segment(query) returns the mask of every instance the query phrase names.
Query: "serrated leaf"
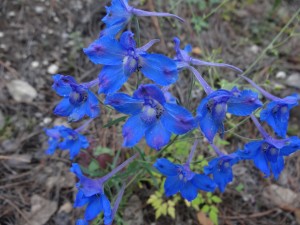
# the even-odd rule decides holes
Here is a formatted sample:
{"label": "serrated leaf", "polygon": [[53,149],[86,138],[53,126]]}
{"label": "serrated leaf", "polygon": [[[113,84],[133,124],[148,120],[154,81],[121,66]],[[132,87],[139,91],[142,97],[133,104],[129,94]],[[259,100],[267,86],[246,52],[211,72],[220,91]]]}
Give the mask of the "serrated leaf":
{"label": "serrated leaf", "polygon": [[221,203],[222,201],[222,199],[217,196],[212,196],[212,201],[215,203]]}
{"label": "serrated leaf", "polygon": [[168,211],[167,209],[168,214],[171,218],[175,219],[175,208],[173,207],[168,207]]}
{"label": "serrated leaf", "polygon": [[209,217],[215,225],[218,225],[218,216],[216,212],[212,211],[210,211],[209,216]]}
{"label": "serrated leaf", "polygon": [[202,212],[207,213],[208,213],[208,212],[210,209],[211,208],[207,205],[204,205],[201,210]]}

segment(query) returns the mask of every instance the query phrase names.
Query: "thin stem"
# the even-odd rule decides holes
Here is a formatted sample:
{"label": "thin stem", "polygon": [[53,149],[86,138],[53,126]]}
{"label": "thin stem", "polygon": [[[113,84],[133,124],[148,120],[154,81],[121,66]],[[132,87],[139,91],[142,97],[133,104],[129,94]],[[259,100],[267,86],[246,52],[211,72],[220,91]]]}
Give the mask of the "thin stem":
{"label": "thin stem", "polygon": [[213,91],[212,89],[208,84],[203,78],[199,72],[193,67],[191,66],[187,66],[188,69],[192,72],[193,72],[193,73],[199,82],[202,86],[207,95],[211,94]]}
{"label": "thin stem", "polygon": [[270,136],[262,126],[259,122],[255,116],[256,115],[251,114],[250,116],[255,125],[264,139],[266,139],[270,137]]}
{"label": "thin stem", "polygon": [[192,159],[194,156],[196,148],[199,142],[198,140],[195,140],[190,152],[189,156],[186,162],[186,166],[187,164],[189,166],[192,160]]}
{"label": "thin stem", "polygon": [[141,16],[149,16],[166,17],[172,17],[179,20],[179,21],[183,22],[186,21],[182,18],[176,15],[168,13],[158,12],[151,12],[138,9],[134,8],[132,8],[131,13],[134,15],[143,17]]}
{"label": "thin stem", "polygon": [[214,150],[217,154],[219,156],[224,156],[225,154],[219,150],[219,149],[215,144],[211,143],[210,144]]}
{"label": "thin stem", "polygon": [[91,88],[99,84],[99,78],[97,78],[89,82],[83,83],[81,84],[87,88]]}
{"label": "thin stem", "polygon": [[85,129],[89,124],[91,122],[95,119],[93,118],[91,118],[82,125],[76,129],[74,130],[77,132],[83,132]]}
{"label": "thin stem", "polygon": [[124,182],[122,185],[121,189],[118,194],[117,198],[114,204],[112,211],[112,222],[108,225],[111,225],[115,216],[115,215],[117,211],[122,198],[126,187],[126,183]]}
{"label": "thin stem", "polygon": [[243,76],[245,75],[240,75],[240,77],[241,77],[249,83],[255,88],[264,96],[268,99],[274,101],[280,101],[281,99],[271,94],[259,86],[253,81],[247,77]]}
{"label": "thin stem", "polygon": [[131,157],[125,161],[117,167],[115,168],[110,172],[106,175],[101,178],[100,177],[101,182],[105,183],[103,182],[105,182],[121,170],[134,160],[138,155],[138,153],[135,154]]}
{"label": "thin stem", "polygon": [[150,48],[155,44],[159,42],[161,40],[159,39],[152,39],[154,40],[150,40],[148,43],[141,47],[136,50],[140,51],[146,51]]}
{"label": "thin stem", "polygon": [[243,71],[237,67],[236,67],[232,65],[223,63],[219,63],[207,62],[202,60],[191,58],[190,62],[194,65],[205,66],[222,67],[228,68],[236,71],[240,73],[243,73]]}

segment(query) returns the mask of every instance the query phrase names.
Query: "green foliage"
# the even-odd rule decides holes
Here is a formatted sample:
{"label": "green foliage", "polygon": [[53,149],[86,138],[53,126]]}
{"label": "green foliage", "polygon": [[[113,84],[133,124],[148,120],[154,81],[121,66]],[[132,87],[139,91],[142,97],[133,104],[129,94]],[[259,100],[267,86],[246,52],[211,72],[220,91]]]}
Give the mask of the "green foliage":
{"label": "green foliage", "polygon": [[161,180],[160,187],[154,194],[150,195],[149,200],[148,198],[147,204],[149,204],[154,208],[155,212],[155,218],[157,219],[161,217],[162,216],[167,216],[167,215],[174,219],[175,219],[175,207],[178,202],[179,202],[180,198],[178,195],[175,195],[174,197],[167,199],[164,196],[164,188],[163,186],[165,179],[159,179]]}

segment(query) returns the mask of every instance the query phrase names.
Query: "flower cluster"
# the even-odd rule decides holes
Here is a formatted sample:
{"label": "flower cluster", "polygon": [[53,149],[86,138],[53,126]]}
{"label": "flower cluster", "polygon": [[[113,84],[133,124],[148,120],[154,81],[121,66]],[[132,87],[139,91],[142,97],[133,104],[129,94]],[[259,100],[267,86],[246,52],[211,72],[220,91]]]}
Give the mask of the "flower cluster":
{"label": "flower cluster", "polygon": [[[77,122],[87,117],[91,118],[77,129],[61,126],[56,126],[50,129],[46,129],[46,134],[49,138],[49,147],[46,152],[52,155],[57,148],[64,150],[69,149],[71,159],[78,155],[81,149],[87,149],[89,145],[88,139],[81,134],[86,128],[100,113],[100,107],[98,96],[91,90],[98,86],[98,95],[105,95],[104,105],[111,107],[117,111],[129,116],[122,129],[123,146],[128,148],[135,147],[144,136],[148,146],[159,151],[170,143],[172,134],[183,135],[198,129],[206,138],[218,156],[205,167],[203,175],[192,171],[190,165],[196,149],[197,141],[193,145],[188,158],[184,164],[176,164],[165,158],[158,158],[153,166],[166,177],[164,187],[167,197],[178,193],[189,202],[196,198],[199,190],[211,192],[217,188],[224,193],[227,184],[233,180],[232,166],[243,160],[252,160],[255,166],[263,172],[267,178],[272,172],[276,180],[284,167],[284,158],[300,148],[300,139],[296,137],[287,137],[287,130],[290,110],[298,104],[299,96],[295,94],[282,99],[267,92],[248,78],[242,75],[242,70],[229,64],[208,62],[194,58],[190,55],[192,48],[190,44],[181,50],[179,38],[174,37],[175,49],[175,55],[173,59],[159,53],[149,53],[149,49],[160,40],[154,39],[142,46],[137,46],[132,31],[122,31],[133,17],[152,16],[170,17],[183,21],[180,17],[169,13],[144,11],[130,6],[126,0],[112,0],[111,6],[106,7],[107,14],[102,20],[106,26],[100,33],[99,37],[87,47],[82,50],[92,63],[103,65],[97,79],[84,83],[78,83],[74,77],[57,74],[53,76],[53,90],[62,98],[53,111],[55,115],[67,117],[69,122]],[[135,159],[139,155],[135,154],[105,176],[95,179],[89,178],[83,174],[78,164],[73,163],[71,169],[79,180],[76,186],[78,190],[74,207],[86,206],[84,218],[77,221],[76,225],[85,225],[92,221],[103,211],[104,224],[112,224],[115,215],[126,186],[125,180],[113,206],[105,193],[105,183],[111,178]],[[229,154],[225,154],[214,145],[215,135],[225,136],[225,122],[227,113],[240,117],[250,116],[262,136],[262,140],[253,141],[246,144],[244,148]],[[250,90],[240,90],[236,87],[230,90],[221,89],[213,90],[196,68],[197,66],[222,67],[233,70],[260,92],[269,101],[264,108],[257,92]],[[180,105],[167,89],[178,80],[179,73],[187,68],[200,83],[207,96],[200,101],[194,117],[189,110]],[[140,72],[151,81],[146,84],[140,84],[133,93],[118,92],[132,75]],[[277,135],[284,139],[276,139],[266,132],[253,113],[261,107],[260,120],[267,122]]]}

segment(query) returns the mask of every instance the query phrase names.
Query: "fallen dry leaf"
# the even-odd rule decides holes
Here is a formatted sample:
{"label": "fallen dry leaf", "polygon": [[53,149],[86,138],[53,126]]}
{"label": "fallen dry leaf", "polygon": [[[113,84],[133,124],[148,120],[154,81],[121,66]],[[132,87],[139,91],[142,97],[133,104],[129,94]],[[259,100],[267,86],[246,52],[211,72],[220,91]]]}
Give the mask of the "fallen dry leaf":
{"label": "fallen dry leaf", "polygon": [[31,212],[29,213],[27,213],[28,223],[27,221],[26,225],[41,225],[45,224],[56,211],[58,206],[57,203],[57,202],[50,201],[41,197],[42,196],[37,195],[33,195],[31,198]]}
{"label": "fallen dry leaf", "polygon": [[201,49],[198,47],[196,47],[192,49],[192,53],[197,54],[195,55],[200,55],[201,53]]}
{"label": "fallen dry leaf", "polygon": [[206,214],[200,211],[200,212],[197,213],[197,218],[200,225],[214,225],[212,221],[206,216]]}

